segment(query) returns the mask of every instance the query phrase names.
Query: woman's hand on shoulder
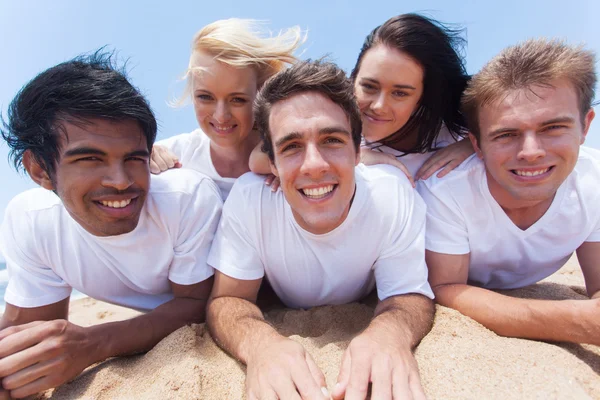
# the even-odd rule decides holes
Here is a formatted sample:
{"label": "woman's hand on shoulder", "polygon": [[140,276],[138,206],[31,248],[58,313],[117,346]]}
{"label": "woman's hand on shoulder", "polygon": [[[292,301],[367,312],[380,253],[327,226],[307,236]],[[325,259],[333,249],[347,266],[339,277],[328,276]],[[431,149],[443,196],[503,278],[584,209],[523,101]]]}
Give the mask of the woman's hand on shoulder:
{"label": "woman's hand on shoulder", "polygon": [[181,168],[182,166],[177,156],[176,156],[165,147],[158,145],[154,145],[153,148],[150,160],[150,169],[151,173],[155,174],[159,174],[169,169],[176,168]]}
{"label": "woman's hand on shoulder", "polygon": [[446,147],[436,151],[420,168],[415,177],[417,179],[427,179],[440,169],[436,176],[440,178],[446,175],[454,169],[475,152],[470,140],[466,138],[451,144]]}
{"label": "woman's hand on shoulder", "polygon": [[411,174],[404,164],[400,161],[394,156],[390,154],[375,151],[365,147],[360,147],[360,159],[362,163],[368,166],[371,165],[385,164],[390,165],[399,169],[406,175],[413,187],[415,187],[415,183]]}

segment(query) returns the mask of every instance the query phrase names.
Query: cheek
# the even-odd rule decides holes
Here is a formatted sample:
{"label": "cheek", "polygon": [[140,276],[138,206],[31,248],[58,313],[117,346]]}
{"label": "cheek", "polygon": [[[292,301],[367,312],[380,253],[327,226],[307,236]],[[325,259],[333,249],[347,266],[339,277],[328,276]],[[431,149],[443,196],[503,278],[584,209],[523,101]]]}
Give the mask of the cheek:
{"label": "cheek", "polygon": [[196,115],[199,120],[202,119],[210,114],[210,107],[204,104],[194,101],[194,110]]}

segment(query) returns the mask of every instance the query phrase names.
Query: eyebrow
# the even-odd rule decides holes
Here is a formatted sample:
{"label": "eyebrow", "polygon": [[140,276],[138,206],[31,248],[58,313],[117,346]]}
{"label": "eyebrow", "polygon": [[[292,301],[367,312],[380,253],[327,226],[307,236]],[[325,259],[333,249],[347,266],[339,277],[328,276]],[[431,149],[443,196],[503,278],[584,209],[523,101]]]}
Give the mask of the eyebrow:
{"label": "eyebrow", "polygon": [[[233,92],[226,95],[229,96],[238,96],[242,95],[243,96],[249,97],[252,96],[248,93],[242,92]],[[214,95],[211,91],[204,89],[198,89],[194,90],[194,93],[205,93],[214,96]]]}
{"label": "eyebrow", "polygon": [[[416,90],[416,88],[411,85],[405,84],[394,84],[393,86],[394,88],[403,89],[407,89]],[[365,80],[373,83],[380,84],[380,82],[375,79],[371,78],[362,78],[360,79]]]}
{"label": "eyebrow", "polygon": [[[575,119],[571,117],[557,117],[543,122],[538,126],[545,126],[560,123],[574,123]],[[518,128],[514,128],[508,127],[510,128],[501,128],[494,130],[489,133],[489,136],[494,136],[500,134],[518,131]]]}
{"label": "eyebrow", "polygon": [[[325,135],[339,133],[350,137],[351,135],[348,130],[341,126],[329,126],[319,130],[319,135]],[[280,139],[274,144],[278,148],[282,146],[286,143],[292,140],[300,139],[304,136],[299,132],[291,132]]]}
{"label": "eyebrow", "polygon": [[[98,149],[89,147],[80,147],[66,151],[63,157],[71,157],[85,155],[91,155],[106,156],[107,153]],[[150,153],[146,150],[138,150],[125,154],[125,157],[149,157]]]}

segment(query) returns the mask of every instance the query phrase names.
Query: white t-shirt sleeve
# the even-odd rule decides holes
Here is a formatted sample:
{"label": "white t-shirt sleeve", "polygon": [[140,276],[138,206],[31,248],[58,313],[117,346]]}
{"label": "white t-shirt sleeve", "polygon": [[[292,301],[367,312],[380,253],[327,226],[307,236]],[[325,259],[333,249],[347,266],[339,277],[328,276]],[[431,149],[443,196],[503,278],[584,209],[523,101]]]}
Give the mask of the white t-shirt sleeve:
{"label": "white t-shirt sleeve", "polygon": [[258,253],[258,238],[250,233],[258,229],[252,221],[251,216],[256,214],[246,209],[260,207],[257,198],[255,202],[245,196],[244,191],[240,186],[239,178],[228,197],[223,208],[223,215],[209,257],[209,264],[222,273],[233,278],[243,280],[253,280],[262,278],[264,274],[264,265]]}
{"label": "white t-shirt sleeve", "polygon": [[422,294],[430,298],[434,297],[433,293],[428,282],[428,273],[425,261],[425,237],[426,207],[416,192],[410,188],[398,187],[400,201],[398,215],[392,226],[388,236],[389,240],[385,245],[381,254],[374,266],[374,271],[379,300],[383,300],[392,296],[410,293],[417,293]]}
{"label": "white t-shirt sleeve", "polygon": [[427,207],[426,249],[434,252],[446,254],[466,254],[470,253],[469,239],[465,221],[460,212],[458,205],[446,188],[439,183],[433,191],[430,186],[430,182],[418,181],[417,188]]}
{"label": "white t-shirt sleeve", "polygon": [[600,242],[600,217],[595,228],[585,241],[587,242]]}
{"label": "white t-shirt sleeve", "polygon": [[206,280],[214,274],[214,270],[208,264],[207,260],[222,211],[222,202],[219,190],[213,181],[204,176],[200,183],[196,185],[196,189],[189,197],[189,201],[181,203],[181,209],[178,235],[174,248],[174,256],[170,266],[169,275],[169,280],[174,283],[182,285],[190,285]]}
{"label": "white t-shirt sleeve", "polygon": [[43,235],[43,231],[32,226],[32,222],[27,214],[21,208],[19,201],[13,200],[6,210],[5,218],[0,231],[0,247],[6,259],[8,278],[8,284],[5,294],[5,302],[21,308],[31,308],[49,305],[68,298],[73,289],[45,263],[40,253],[40,244],[36,242],[37,235]]}

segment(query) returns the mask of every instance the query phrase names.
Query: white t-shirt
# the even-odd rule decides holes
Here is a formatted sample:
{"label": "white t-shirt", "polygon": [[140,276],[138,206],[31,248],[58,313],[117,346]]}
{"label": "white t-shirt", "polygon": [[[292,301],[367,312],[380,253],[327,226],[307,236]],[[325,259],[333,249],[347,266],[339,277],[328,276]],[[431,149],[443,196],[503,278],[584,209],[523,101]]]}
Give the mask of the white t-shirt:
{"label": "white t-shirt", "polygon": [[189,168],[204,174],[211,178],[217,185],[221,191],[222,199],[226,200],[232,187],[237,178],[221,177],[214,167],[211,156],[210,149],[210,139],[201,129],[197,129],[192,132],[178,135],[154,143],[166,147],[178,157],[184,168]]}
{"label": "white t-shirt", "polygon": [[424,258],[424,234],[426,214],[425,205],[400,170],[386,165],[367,167],[360,165],[356,169],[356,193],[348,215],[344,222],[331,232],[319,235],[313,234],[299,227],[281,190],[273,193],[264,183],[264,177],[249,173],[238,178],[224,207],[223,214],[208,260],[209,264],[228,276],[243,280],[260,279],[265,275],[280,299],[289,307],[308,308],[315,306],[340,304],[356,301],[370,292],[376,282],[379,299],[406,293],[419,293],[434,298],[427,280],[427,270]]}
{"label": "white t-shirt", "polygon": [[[363,146],[375,151],[393,155],[395,157],[404,164],[413,177],[425,162],[430,157],[436,152],[434,151],[423,153],[406,153],[394,149],[377,142],[366,143],[363,138]],[[444,125],[441,129],[437,138],[434,144],[434,148],[443,148],[457,141],[450,132]]]}
{"label": "white t-shirt", "polygon": [[136,228],[131,232],[114,236],[100,237],[90,234],[74,220],[54,193],[40,188],[32,189],[16,196],[8,205],[0,234],[0,245],[5,255],[9,279],[4,301],[15,306],[29,308],[51,304],[69,297],[73,288],[93,298],[136,309],[149,310],[173,298],[169,281],[183,285],[195,284],[212,276],[214,271],[207,263],[207,258],[222,209],[222,202],[218,188],[209,178],[191,170],[171,170],[151,178],[151,187]]}
{"label": "white t-shirt", "polygon": [[450,254],[470,254],[469,282],[475,285],[495,289],[508,289],[526,286],[539,281],[560,269],[582,242],[600,242],[600,151],[581,147],[578,161],[574,170],[559,188],[548,211],[534,224],[524,231],[514,224],[492,196],[488,187],[484,163],[474,154],[444,178],[433,177],[418,183],[418,190],[427,205],[426,249],[439,253]]}

